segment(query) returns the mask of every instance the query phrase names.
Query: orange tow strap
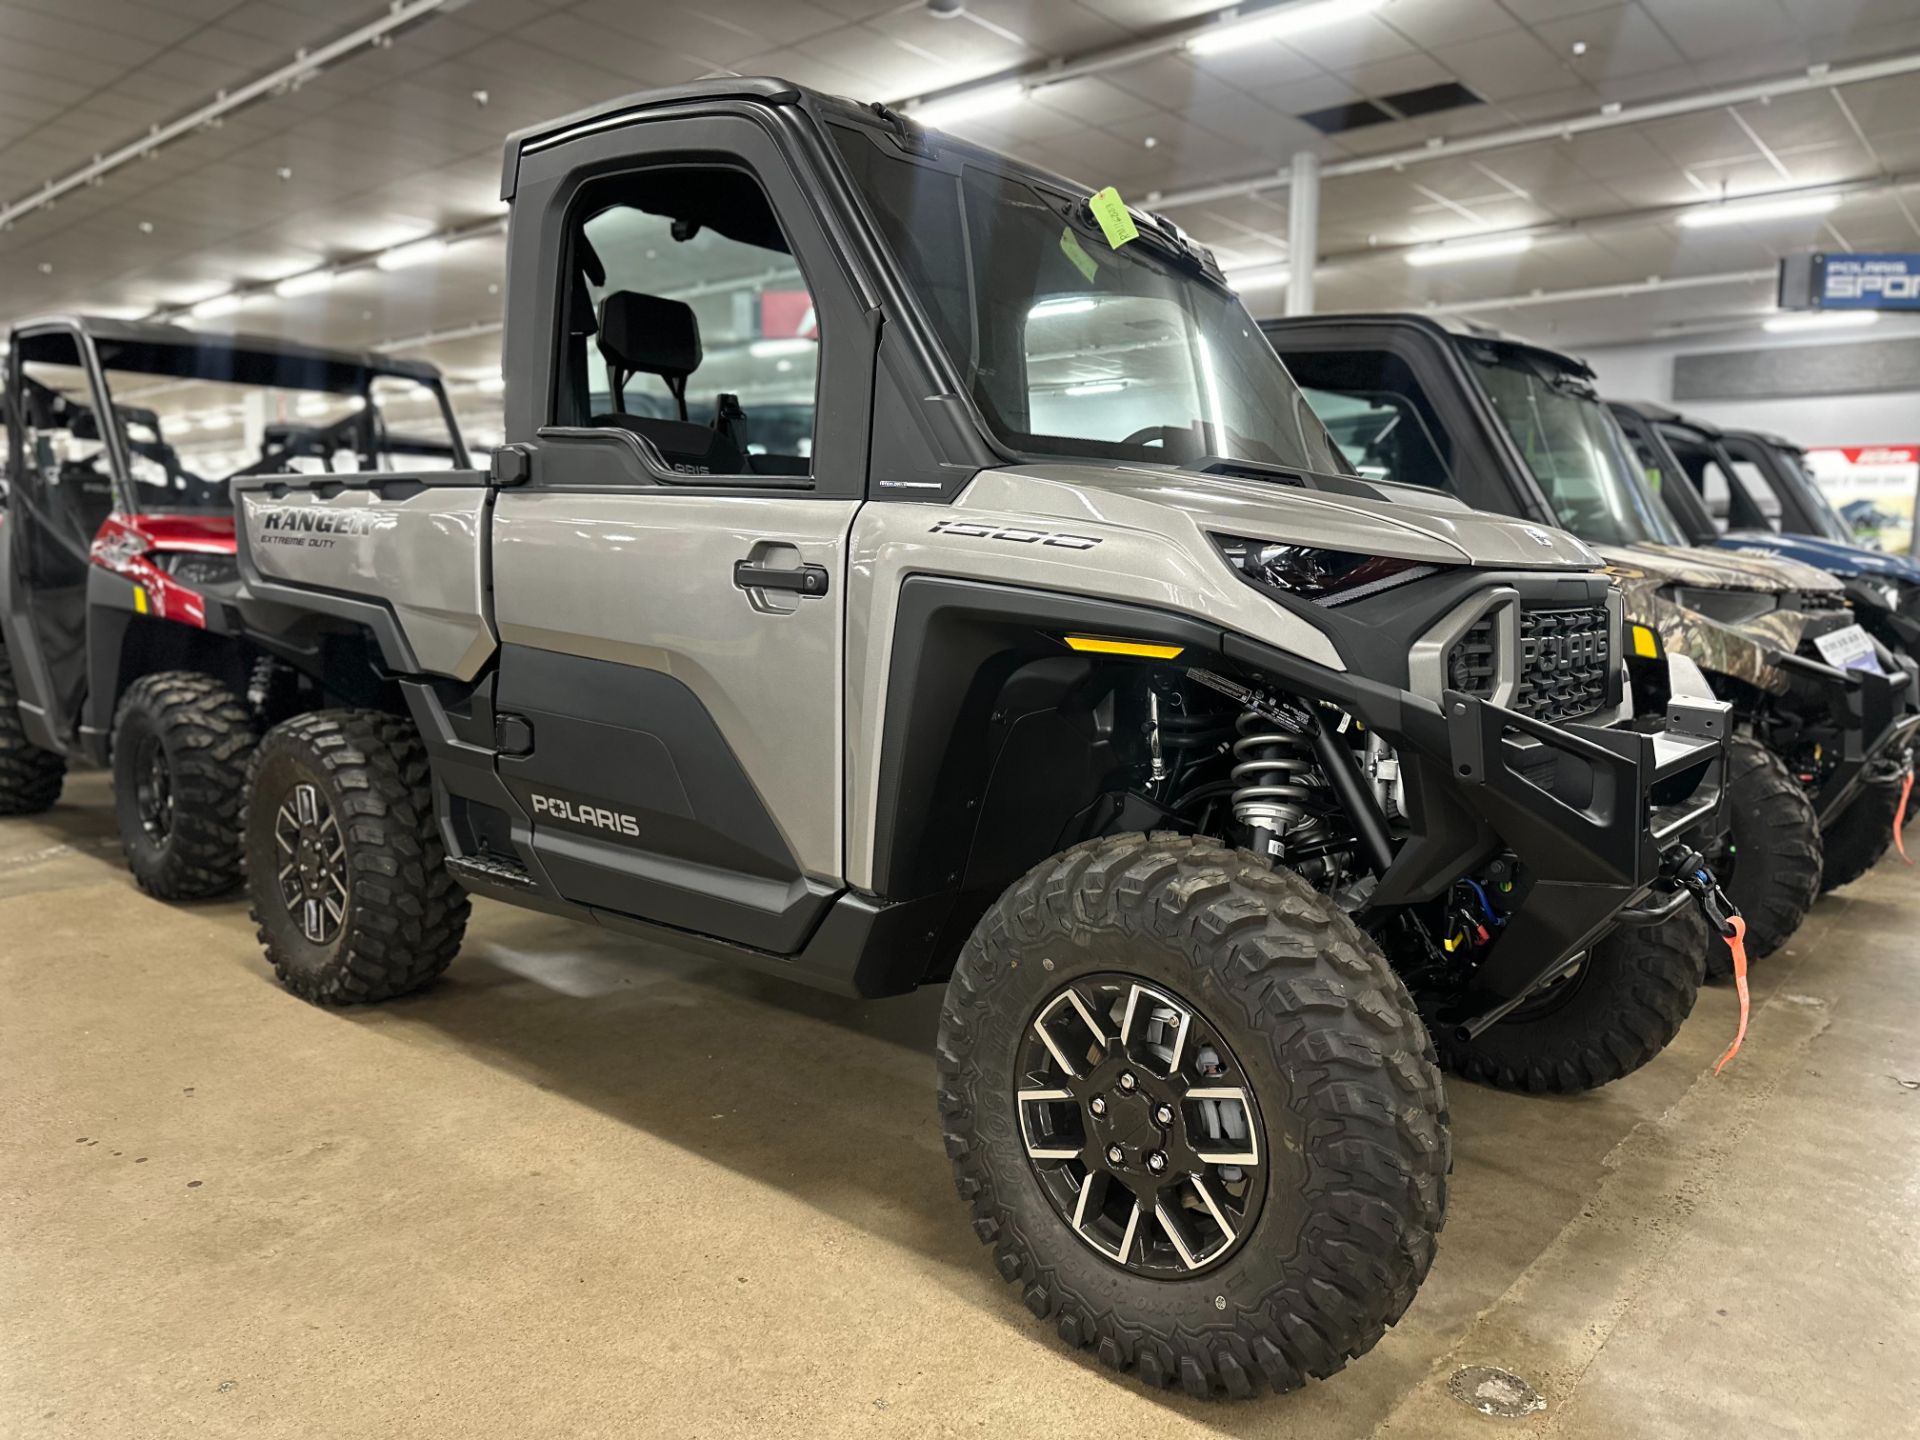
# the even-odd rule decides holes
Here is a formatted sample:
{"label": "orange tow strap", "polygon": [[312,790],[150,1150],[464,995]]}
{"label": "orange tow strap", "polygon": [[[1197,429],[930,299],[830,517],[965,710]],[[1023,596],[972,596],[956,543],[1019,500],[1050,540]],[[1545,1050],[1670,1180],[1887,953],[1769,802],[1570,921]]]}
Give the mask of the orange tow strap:
{"label": "orange tow strap", "polygon": [[1744,946],[1746,924],[1743,917],[1736,914],[1728,919],[1733,931],[1724,937],[1733,959],[1735,979],[1739,1002],[1739,1021],[1735,1039],[1713,1069],[1716,1075],[1739,1051],[1747,1033],[1750,1010],[1750,996],[1747,973],[1747,958]]}
{"label": "orange tow strap", "polygon": [[1901,797],[1894,821],[1894,839],[1900,855],[1904,862],[1910,865],[1914,862],[1908,857],[1904,844],[1903,831],[1909,800],[1913,789],[1915,776],[1910,770],[1904,784]]}

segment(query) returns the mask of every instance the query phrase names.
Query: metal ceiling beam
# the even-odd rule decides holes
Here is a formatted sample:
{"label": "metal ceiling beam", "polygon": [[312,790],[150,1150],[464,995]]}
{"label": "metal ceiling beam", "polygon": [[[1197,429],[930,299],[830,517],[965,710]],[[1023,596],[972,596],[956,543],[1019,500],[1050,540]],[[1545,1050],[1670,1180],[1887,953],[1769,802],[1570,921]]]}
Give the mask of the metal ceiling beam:
{"label": "metal ceiling beam", "polygon": [[[1920,52],[1846,66],[1815,65],[1806,72],[1634,105],[1608,104],[1596,112],[1458,139],[1437,139],[1420,147],[1327,163],[1321,170],[1325,179],[1403,169],[1408,166],[1630,126],[1762,100],[1831,89],[1920,72]],[[1146,195],[1145,201],[1161,211],[1286,188],[1291,182],[1291,170],[1284,169],[1245,179]]]}
{"label": "metal ceiling beam", "polygon": [[213,98],[192,111],[169,122],[150,126],[147,133],[107,154],[96,155],[91,162],[46,184],[0,211],[0,229],[5,229],[71,191],[96,183],[115,170],[284,87],[301,85],[332,63],[452,4],[455,0],[394,0],[384,15],[324,45],[296,51],[291,61],[237,89],[217,91]]}

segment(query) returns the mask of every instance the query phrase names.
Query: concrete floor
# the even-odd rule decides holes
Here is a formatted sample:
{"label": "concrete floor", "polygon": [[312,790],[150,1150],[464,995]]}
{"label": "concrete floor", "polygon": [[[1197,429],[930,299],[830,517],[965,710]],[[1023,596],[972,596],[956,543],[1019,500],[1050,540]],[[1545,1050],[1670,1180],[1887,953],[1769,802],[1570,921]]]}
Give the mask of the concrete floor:
{"label": "concrete floor", "polygon": [[[264,968],[240,903],[173,909],[140,896],[122,871],[101,776],[81,775],[49,816],[0,823],[0,1435],[76,1437],[866,1435],[1602,1436],[1891,1436],[1920,1434],[1920,880],[1895,861],[1831,902],[1758,977],[1749,1046],[1720,1079],[1708,1073],[1734,1025],[1731,989],[1711,990],[1673,1050],[1631,1080],[1578,1100],[1531,1100],[1457,1084],[1454,1198],[1436,1269],[1403,1324],[1344,1374],[1293,1396],[1215,1407],[1152,1393],[1063,1348],[994,1275],[956,1200],[935,1126],[930,1053],[939,993],[857,1005],[481,902],[461,960],[430,993],[372,1011],[326,1013],[286,997]],[[1487,1419],[1449,1395],[1449,1377],[1481,1362],[1515,1371],[1545,1394],[1546,1410],[1520,1420]]]}

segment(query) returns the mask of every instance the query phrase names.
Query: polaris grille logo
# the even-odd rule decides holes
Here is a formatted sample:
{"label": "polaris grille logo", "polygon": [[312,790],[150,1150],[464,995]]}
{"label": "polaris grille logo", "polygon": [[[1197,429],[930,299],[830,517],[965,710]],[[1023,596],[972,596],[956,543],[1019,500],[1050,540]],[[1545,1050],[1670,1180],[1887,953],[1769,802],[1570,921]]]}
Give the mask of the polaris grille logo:
{"label": "polaris grille logo", "polygon": [[536,816],[544,816],[637,839],[641,833],[639,822],[633,815],[601,807],[578,805],[566,799],[536,793],[531,796],[532,810]]}

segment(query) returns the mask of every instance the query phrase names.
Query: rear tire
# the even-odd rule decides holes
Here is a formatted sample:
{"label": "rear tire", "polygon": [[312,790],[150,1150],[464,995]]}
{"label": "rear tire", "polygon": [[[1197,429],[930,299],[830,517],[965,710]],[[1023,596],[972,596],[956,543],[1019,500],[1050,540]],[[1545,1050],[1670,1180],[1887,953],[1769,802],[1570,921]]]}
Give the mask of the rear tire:
{"label": "rear tire", "polygon": [[[1729,740],[1727,763],[1732,852],[1715,862],[1719,880],[1747,922],[1746,948],[1750,960],[1759,960],[1778,950],[1796,932],[1819,892],[1822,869],[1822,841],[1817,815],[1801,786],[1778,758],[1753,739],[1742,736]],[[1732,974],[1732,962],[1723,945],[1714,945],[1707,955],[1707,974],[1716,978]]]}
{"label": "rear tire", "polygon": [[126,690],[116,713],[111,749],[116,816],[128,867],[141,888],[160,899],[173,901],[205,899],[232,890],[242,881],[242,804],[248,766],[257,738],[246,704],[216,679],[196,672],[163,672],[143,677]]}
{"label": "rear tire", "polygon": [[1571,1094],[1594,1089],[1630,1074],[1655,1057],[1670,1043],[1693,1008],[1704,977],[1709,944],[1723,949],[1691,900],[1679,912],[1653,925],[1617,927],[1596,946],[1580,969],[1474,1039],[1463,1039],[1441,1026],[1435,1039],[1441,1063],[1449,1072],[1502,1089]]}
{"label": "rear tire", "polygon": [[[1205,838],[1130,834],[1085,843],[1047,860],[1013,885],[976,925],[948,987],[939,1034],[939,1100],[947,1148],[977,1236],[993,1248],[996,1268],[1069,1345],[1093,1348],[1105,1364],[1204,1398],[1290,1390],[1370,1349],[1405,1311],[1430,1266],[1444,1212],[1450,1145],[1444,1094],[1421,1018],[1382,954],[1341,911],[1295,876]],[[1032,1085],[1035,1024],[1057,1014],[1065,988],[1092,993],[1096,1012],[1136,983],[1154,986],[1164,1076],[1141,1050],[1149,1031],[1117,998],[1098,1020],[1107,1033],[1090,1049],[1061,1042],[1106,1110],[1086,1096],[1050,1101],[1063,1133],[1081,1124],[1082,1161],[1029,1157]],[[1251,1096],[1255,1163],[1222,1171],[1192,1148],[1185,1101],[1175,1098],[1163,1123],[1150,1086],[1181,1085],[1189,1070],[1209,1085],[1228,1075]],[[1221,1193],[1238,1230],[1193,1251],[1169,1237],[1202,1214],[1194,1174]],[[1090,1193],[1111,1139],[1126,1140],[1119,1172],[1098,1177],[1101,1213],[1081,1225],[1060,1198]],[[1157,1179],[1143,1179],[1131,1142],[1183,1157]],[[1219,1041],[1183,1052],[1165,1016],[1189,1008],[1194,1032]],[[1100,1088],[1115,1064],[1140,1070],[1140,1087]],[[1160,1195],[1174,1225],[1147,1210],[1142,1193]],[[1137,1205],[1138,1225],[1116,1230],[1118,1211]],[[1120,1236],[1110,1249],[1097,1244],[1102,1226]],[[1248,1185],[1236,1213],[1231,1188]],[[1128,1108],[1139,1103],[1158,1130]]]}
{"label": "rear tire", "polygon": [[272,729],[259,745],[248,787],[245,838],[251,912],[275,975],[289,991],[315,1004],[342,1005],[385,1000],[424,987],[446,969],[460,947],[471,904],[447,870],[433,805],[429,762],[414,727],[404,719],[378,712],[338,710],[302,714]]}
{"label": "rear tire", "polygon": [[6,650],[0,646],[0,816],[21,816],[45,812],[55,804],[62,790],[66,766],[65,757],[40,748],[27,738],[19,710],[18,695]]}
{"label": "rear tire", "polygon": [[1824,894],[1861,878],[1876,866],[1893,845],[1895,822],[1905,779],[1896,784],[1872,784],[1863,789],[1823,836],[1823,864],[1819,893]]}

